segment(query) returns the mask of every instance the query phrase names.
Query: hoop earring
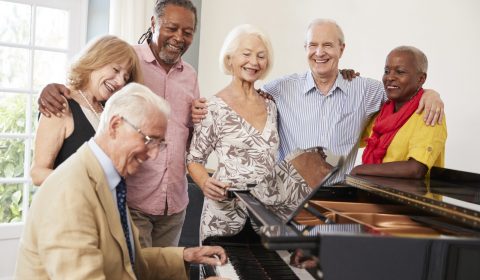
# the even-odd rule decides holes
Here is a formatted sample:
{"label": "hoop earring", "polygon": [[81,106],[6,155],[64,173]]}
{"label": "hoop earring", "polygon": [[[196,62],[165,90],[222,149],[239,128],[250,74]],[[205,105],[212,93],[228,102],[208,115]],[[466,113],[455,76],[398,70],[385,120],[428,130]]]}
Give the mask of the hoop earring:
{"label": "hoop earring", "polygon": [[142,34],[137,43],[140,44],[142,44],[146,39],[148,43],[149,42],[150,42],[152,38],[153,33],[152,35],[151,27],[149,27],[146,32]]}

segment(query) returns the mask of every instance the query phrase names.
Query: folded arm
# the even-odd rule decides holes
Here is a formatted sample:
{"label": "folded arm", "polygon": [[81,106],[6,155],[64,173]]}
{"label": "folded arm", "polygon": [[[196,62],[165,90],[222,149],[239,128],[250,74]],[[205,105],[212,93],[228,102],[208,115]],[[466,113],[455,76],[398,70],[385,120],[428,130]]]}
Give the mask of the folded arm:
{"label": "folded arm", "polygon": [[399,178],[406,178],[419,179],[424,178],[428,170],[427,166],[419,162],[414,159],[410,159],[406,161],[400,161],[377,164],[365,164],[357,166],[351,171],[350,175],[367,175],[388,177]]}

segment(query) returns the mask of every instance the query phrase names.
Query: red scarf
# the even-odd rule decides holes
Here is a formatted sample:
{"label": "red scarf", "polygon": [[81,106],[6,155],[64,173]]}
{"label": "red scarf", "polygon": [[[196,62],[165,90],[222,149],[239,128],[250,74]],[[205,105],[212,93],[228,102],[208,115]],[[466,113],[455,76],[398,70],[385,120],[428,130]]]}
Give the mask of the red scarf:
{"label": "red scarf", "polygon": [[414,96],[399,109],[398,112],[394,112],[395,108],[395,102],[390,100],[383,105],[379,114],[374,123],[371,136],[366,139],[367,145],[362,156],[362,160],[364,164],[371,164],[382,163],[387,150],[390,144],[398,131],[407,121],[416,110],[418,108],[419,102],[423,94],[423,88],[420,88],[416,95]]}

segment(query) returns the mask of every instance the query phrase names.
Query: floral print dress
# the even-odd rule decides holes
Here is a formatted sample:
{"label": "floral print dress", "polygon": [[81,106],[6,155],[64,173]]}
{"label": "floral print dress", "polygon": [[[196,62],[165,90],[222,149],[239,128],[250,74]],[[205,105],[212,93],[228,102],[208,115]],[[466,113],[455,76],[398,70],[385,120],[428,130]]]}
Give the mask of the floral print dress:
{"label": "floral print dress", "polygon": [[[267,115],[266,125],[262,131],[258,131],[224,102],[220,97],[214,96],[208,100],[207,105],[208,112],[206,116],[200,123],[196,125],[187,159],[187,163],[195,162],[205,165],[210,154],[214,151],[218,159],[218,167],[213,176],[217,180],[234,185],[259,184],[267,177],[271,177],[276,163],[279,140],[277,128],[277,110],[273,101],[266,99]],[[200,234],[201,241],[210,236],[229,236],[237,234],[243,227],[248,216],[245,205],[236,199],[217,201],[205,198],[201,217]],[[250,192],[264,204],[274,204],[278,197],[275,187],[269,189],[268,184],[261,184]]]}

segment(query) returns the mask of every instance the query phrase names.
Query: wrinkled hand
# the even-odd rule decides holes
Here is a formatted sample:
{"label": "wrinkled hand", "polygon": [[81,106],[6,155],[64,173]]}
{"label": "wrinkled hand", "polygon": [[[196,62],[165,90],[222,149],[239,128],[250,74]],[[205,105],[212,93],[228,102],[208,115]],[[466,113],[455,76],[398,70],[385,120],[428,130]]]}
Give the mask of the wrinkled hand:
{"label": "wrinkled hand", "polygon": [[47,117],[51,117],[51,114],[56,115],[59,117],[66,112],[67,104],[66,98],[70,98],[70,90],[62,84],[48,84],[42,91],[37,101],[38,102],[39,110],[41,113]]}
{"label": "wrinkled hand", "polygon": [[260,89],[257,90],[257,91],[259,95],[266,99],[268,99],[274,101],[273,97],[269,94],[265,92]]}
{"label": "wrinkled hand", "polygon": [[349,81],[350,81],[358,76],[360,76],[360,73],[355,71],[356,70],[350,69],[341,69],[340,72],[343,78]]}
{"label": "wrinkled hand", "polygon": [[183,257],[186,262],[198,264],[216,265],[217,266],[225,264],[227,261],[227,257],[225,252],[223,248],[219,246],[204,246],[200,247],[185,248],[183,252]]}
{"label": "wrinkled hand", "polygon": [[207,108],[206,99],[204,98],[200,98],[195,100],[192,102],[191,112],[192,110],[192,122],[196,124],[196,123],[200,123],[205,117],[207,113]]}
{"label": "wrinkled hand", "polygon": [[226,194],[227,194],[228,185],[214,178],[210,177],[208,177],[202,185],[201,188],[205,196],[210,199],[217,201],[219,201],[223,200],[227,198]]}
{"label": "wrinkled hand", "polygon": [[297,249],[291,254],[290,259],[290,265],[300,268],[304,269],[307,268],[307,269],[316,268],[318,265],[318,258],[314,256],[305,256],[304,252],[300,249]]}
{"label": "wrinkled hand", "polygon": [[444,116],[444,104],[440,97],[439,93],[433,90],[428,90],[426,89],[421,99],[418,107],[416,111],[417,115],[424,111],[424,120],[427,125],[433,126],[437,124],[441,124]]}

